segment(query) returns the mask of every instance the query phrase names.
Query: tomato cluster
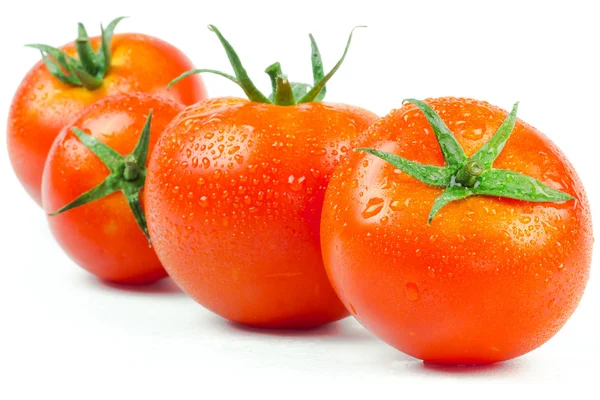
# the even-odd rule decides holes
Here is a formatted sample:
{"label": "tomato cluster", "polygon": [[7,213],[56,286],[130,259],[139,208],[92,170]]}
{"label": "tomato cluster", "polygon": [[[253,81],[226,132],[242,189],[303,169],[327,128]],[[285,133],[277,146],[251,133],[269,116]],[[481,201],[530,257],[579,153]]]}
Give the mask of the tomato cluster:
{"label": "tomato cluster", "polygon": [[[323,102],[327,83],[344,62],[352,37],[352,32],[340,61],[326,74],[315,39],[310,35],[313,84],[290,82],[277,62],[266,69],[273,86],[268,97],[253,84],[235,50],[216,27],[210,26],[230,60],[235,75],[208,69],[195,69],[185,55],[169,43],[141,34],[113,34],[120,17],[91,39],[80,23],[77,40],[60,48],[35,43],[44,58],[27,73],[16,93],[9,114],[8,149],[14,171],[29,194],[45,209],[54,238],[76,263],[100,279],[127,284],[147,284],[168,276],[198,303],[231,321],[268,328],[307,328],[326,324],[352,315],[368,329],[397,349],[431,363],[478,364],[507,360],[529,352],[547,341],[565,324],[578,305],[588,281],[593,240],[590,209],[582,183],[564,154],[544,134],[517,118],[518,103],[508,112],[485,102],[463,98],[407,99],[402,107],[381,118],[367,110],[351,105]],[[224,97],[208,98],[200,73],[215,73],[239,85],[248,98]]]}

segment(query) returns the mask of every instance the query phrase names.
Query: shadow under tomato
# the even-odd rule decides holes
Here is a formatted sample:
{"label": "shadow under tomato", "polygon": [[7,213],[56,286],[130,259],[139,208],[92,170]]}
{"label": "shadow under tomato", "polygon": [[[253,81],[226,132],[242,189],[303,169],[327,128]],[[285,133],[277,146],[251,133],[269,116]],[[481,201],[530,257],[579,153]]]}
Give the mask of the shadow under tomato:
{"label": "shadow under tomato", "polygon": [[354,324],[355,323],[348,318],[317,327],[301,329],[289,329],[263,328],[255,327],[221,319],[222,323],[226,324],[228,328],[233,330],[238,333],[242,333],[282,337],[301,338],[332,338],[352,341],[365,340],[378,340],[363,328]]}
{"label": "shadow under tomato", "polygon": [[183,291],[168,277],[153,283],[136,285],[132,284],[121,284],[113,282],[101,280],[94,277],[89,277],[89,283],[94,286],[103,290],[111,290],[134,293],[168,295],[183,295]]}
{"label": "shadow under tomato", "polygon": [[503,361],[490,364],[476,365],[452,365],[436,364],[424,362],[420,363],[421,369],[432,374],[457,375],[478,375],[493,376],[518,374],[525,366],[524,360],[519,359]]}

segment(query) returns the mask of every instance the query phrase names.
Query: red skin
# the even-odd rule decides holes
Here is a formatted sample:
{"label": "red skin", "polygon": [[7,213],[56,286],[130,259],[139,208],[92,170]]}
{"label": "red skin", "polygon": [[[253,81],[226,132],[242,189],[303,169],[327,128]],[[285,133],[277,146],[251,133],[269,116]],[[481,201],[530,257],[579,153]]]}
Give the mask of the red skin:
{"label": "red skin", "polygon": [[151,157],[146,189],[147,212],[151,238],[163,264],[176,283],[203,306],[232,321],[261,327],[280,328],[304,328],[317,326],[346,317],[348,313],[333,291],[323,268],[319,240],[319,223],[323,196],[331,172],[351,146],[365,140],[363,132],[377,116],[365,110],[345,105],[313,103],[287,107],[254,103],[232,97],[205,101],[190,107],[173,121],[159,141]]}
{"label": "red skin", "polygon": [[[111,67],[100,88],[91,91],[84,88],[71,86],[63,83],[49,73],[41,60],[30,70],[21,83],[14,96],[8,119],[7,135],[9,155],[14,171],[26,190],[37,203],[41,205],[41,181],[44,164],[49,150],[54,140],[63,127],[71,121],[85,107],[105,97],[121,93],[138,91],[156,94],[174,99],[186,105],[192,104],[207,97],[205,88],[201,78],[197,75],[187,78],[167,92],[165,88],[170,81],[184,72],[193,68],[192,64],[184,54],[173,46],[159,39],[140,34],[114,34],[111,49],[112,54]],[[74,44],[70,43],[60,48],[74,57],[76,53]],[[100,37],[92,37],[91,41],[93,48],[97,49]]]}
{"label": "red skin", "polygon": [[[63,129],[51,147],[45,167],[42,184],[43,203],[46,213],[54,212],[69,203],[80,195],[101,183],[109,174],[109,169],[71,132],[71,127],[78,127],[123,155],[128,154],[135,148],[149,111],[153,110],[149,149],[153,148],[164,128],[183,108],[181,104],[172,100],[154,95],[140,93],[136,94],[124,94],[101,100],[85,109],[74,121]],[[138,284],[149,283],[168,276],[142,231],[136,222],[124,195],[119,191],[108,196],[57,215],[47,217],[52,233],[65,252],[80,266],[101,279],[119,283]]]}
{"label": "red skin", "polygon": [[[441,193],[441,189],[428,186],[403,173],[396,173],[394,166],[363,152],[354,153],[334,174],[326,194],[321,230],[324,263],[334,288],[346,306],[365,327],[399,350],[428,362],[454,364],[483,364],[511,359],[533,350],[551,338],[565,323],[577,307],[589,277],[593,239],[589,204],[578,176],[561,151],[539,131],[519,120],[512,135],[494,166],[523,173],[574,196],[576,200],[557,203],[537,203],[490,197],[473,197],[451,203],[442,209],[428,227],[427,217],[435,198]],[[443,157],[431,128],[420,111],[412,103],[394,111],[369,129],[374,140],[371,146],[425,164],[444,165]],[[508,113],[487,103],[463,99],[444,98],[426,101],[441,115],[469,157],[488,140]]]}

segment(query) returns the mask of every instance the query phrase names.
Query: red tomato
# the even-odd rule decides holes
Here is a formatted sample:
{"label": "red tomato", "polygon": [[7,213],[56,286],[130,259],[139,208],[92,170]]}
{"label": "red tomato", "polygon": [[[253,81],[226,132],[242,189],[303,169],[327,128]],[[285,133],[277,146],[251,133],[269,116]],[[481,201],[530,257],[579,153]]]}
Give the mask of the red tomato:
{"label": "red tomato", "polygon": [[[130,154],[138,142],[149,112],[153,112],[148,148],[153,148],[160,134],[167,125],[183,108],[178,102],[154,95],[139,93],[135,94],[124,94],[103,99],[85,109],[78,117],[63,129],[51,147],[45,167],[42,185],[43,202],[46,212],[53,213],[107,180],[110,171],[102,160],[87,147],[72,131],[72,127],[77,127],[122,155]],[[53,235],[64,250],[78,265],[102,279],[115,282],[136,284],[153,282],[167,275],[132,213],[128,199],[121,190],[48,218]],[[134,184],[143,186],[144,173],[140,167],[139,178],[134,180]],[[125,173],[122,168],[113,184],[118,186],[126,180],[119,180]]]}
{"label": "red tomato", "polygon": [[[335,171],[327,189],[321,225],[322,252],[328,275],[341,300],[362,324],[391,345],[410,355],[432,363],[475,364],[508,360],[533,350],[551,338],[565,323],[578,305],[589,277],[593,238],[589,204],[578,176],[561,151],[539,131],[517,119],[510,138],[492,167],[501,170],[499,181],[493,183],[487,171],[469,184],[460,184],[459,172],[447,177],[453,183],[445,189],[474,195],[448,203],[428,222],[433,205],[443,189],[423,183],[401,168],[364,152],[357,152]],[[420,110],[410,103],[393,112],[368,129],[373,141],[370,147],[426,165],[444,166],[445,162],[433,129]],[[504,110],[484,102],[466,99],[441,98],[426,101],[455,135],[466,156],[473,156],[491,138],[507,115]],[[485,158],[498,153],[486,150],[478,155]],[[534,185],[532,179],[509,172],[514,171],[542,181]],[[423,179],[434,179],[430,171]],[[535,200],[518,200],[519,196]]]}
{"label": "red tomato", "polygon": [[149,229],[154,246],[170,276],[187,293],[207,308],[233,321],[264,327],[307,327],[320,325],[346,316],[347,312],[331,288],[323,267],[319,243],[319,224],[323,197],[330,175],[340,158],[363,138],[361,134],[376,117],[369,112],[352,106],[314,103],[286,107],[253,103],[243,99],[212,99],[191,107],[177,117],[165,131],[152,154],[146,190]]}
{"label": "red tomato", "polygon": [[290,84],[276,65],[270,66],[275,90],[271,101],[253,86],[230,46],[215,28],[211,26],[224,45],[238,77],[229,77],[238,83],[254,101],[232,98],[222,98],[205,101],[189,107],[174,120],[165,131],[151,156],[146,193],[149,229],[156,251],[172,279],[199,303],[229,320],[262,327],[299,328],[318,326],[348,316],[347,312],[333,291],[323,268],[319,239],[319,223],[324,192],[333,169],[352,147],[365,140],[363,132],[377,118],[372,112],[348,105],[315,102],[324,83],[319,57],[315,57],[313,40],[313,64],[317,81],[312,91],[296,91],[300,84]]}
{"label": "red tomato", "polygon": [[[147,92],[171,98],[188,105],[206,98],[206,91],[200,78],[193,77],[167,92],[165,87],[171,80],[192,67],[187,57],[175,47],[159,39],[141,34],[118,34],[107,40],[110,44],[109,67],[97,88],[89,89],[81,85],[65,83],[51,73],[43,61],[38,62],[25,76],[15,94],[12,103],[8,120],[8,150],[13,168],[21,183],[36,202],[41,203],[41,181],[44,164],[49,150],[54,140],[63,127],[67,124],[85,107],[107,96],[125,92]],[[76,56],[78,52],[74,41],[60,48],[64,52],[71,56]],[[102,37],[91,37],[89,42],[94,50],[99,50]]]}

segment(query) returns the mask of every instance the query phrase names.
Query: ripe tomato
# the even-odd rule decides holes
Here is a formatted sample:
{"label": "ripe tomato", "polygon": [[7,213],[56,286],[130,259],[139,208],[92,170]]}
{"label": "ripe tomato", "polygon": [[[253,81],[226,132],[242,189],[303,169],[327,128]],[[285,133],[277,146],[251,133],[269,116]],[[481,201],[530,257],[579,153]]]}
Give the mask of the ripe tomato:
{"label": "ripe tomato", "polygon": [[[321,229],[323,258],[328,275],[338,295],[355,317],[366,327],[391,345],[412,356],[434,363],[471,364],[496,362],[513,358],[533,350],[548,340],[562,327],[578,305],[588,280],[593,239],[589,204],[578,176],[560,150],[538,130],[516,118],[516,106],[509,115],[498,107],[476,100],[452,98],[429,99],[418,108],[410,103],[384,117],[368,130],[374,141],[371,147],[385,153],[358,151],[333,173],[326,193]],[[446,159],[436,138],[444,122],[453,134],[442,139]],[[432,125],[423,115],[428,105],[442,117]],[[474,171],[471,182],[460,175],[467,170]],[[447,180],[435,186],[448,187],[445,191],[433,186],[436,179]],[[467,165],[465,169],[451,169],[453,165]],[[428,119],[436,121],[435,112]],[[498,128],[499,135],[490,140]]]}
{"label": "ripe tomato", "polygon": [[[44,170],[42,186],[43,202],[46,212],[51,213],[61,210],[61,214],[49,216],[50,227],[55,238],[71,258],[83,268],[102,279],[115,282],[136,284],[147,283],[163,278],[167,274],[137,223],[144,227],[143,213],[137,200],[145,177],[145,157],[143,146],[135,146],[138,141],[152,149],[164,127],[184,108],[178,102],[154,95],[139,93],[133,93],[109,97],[95,103],[87,108],[73,121],[63,129],[51,147]],[[154,116],[151,123],[151,131],[144,130],[146,118],[151,110]],[[73,126],[92,136],[78,138],[73,131]],[[136,157],[120,160],[121,156],[130,153],[135,148]]]}
{"label": "ripe tomato", "polygon": [[[278,73],[274,74],[275,89],[273,105],[254,87],[250,88],[234,62],[237,77],[254,101],[235,98],[221,98],[204,101],[189,107],[173,120],[160,139],[151,156],[145,195],[150,235],[156,251],[172,279],[199,303],[229,320],[264,327],[312,327],[340,319],[349,315],[333,291],[323,268],[319,240],[319,225],[323,196],[331,173],[341,158],[364,138],[363,132],[376,117],[370,111],[347,105],[310,102],[295,104],[299,91],[291,95],[291,85]],[[217,30],[213,27],[232,59],[238,58]],[[320,60],[316,56],[313,60],[317,76],[324,76],[319,71]],[[313,94],[325,86],[316,84]]]}
{"label": "ripe tomato", "polygon": [[[8,121],[8,149],[13,169],[24,187],[36,202],[41,202],[41,180],[44,164],[51,145],[62,128],[68,123],[85,107],[104,97],[124,92],[139,91],[163,95],[189,105],[207,97],[202,80],[195,77],[167,93],[165,87],[171,80],[193,66],[186,56],[173,46],[156,38],[140,34],[112,34],[117,18],[104,31],[103,36],[88,38],[84,28],[80,24],[80,37],[75,41],[57,49],[41,45],[32,45],[42,50],[46,57],[32,68],[23,79],[13,98]],[[86,44],[99,52],[90,57],[93,61],[87,64],[97,76],[89,75],[77,59],[86,59]],[[103,41],[107,44],[106,56],[101,49]],[[61,54],[60,49],[68,55],[76,58],[71,59]],[[71,66],[68,73],[64,65]]]}

